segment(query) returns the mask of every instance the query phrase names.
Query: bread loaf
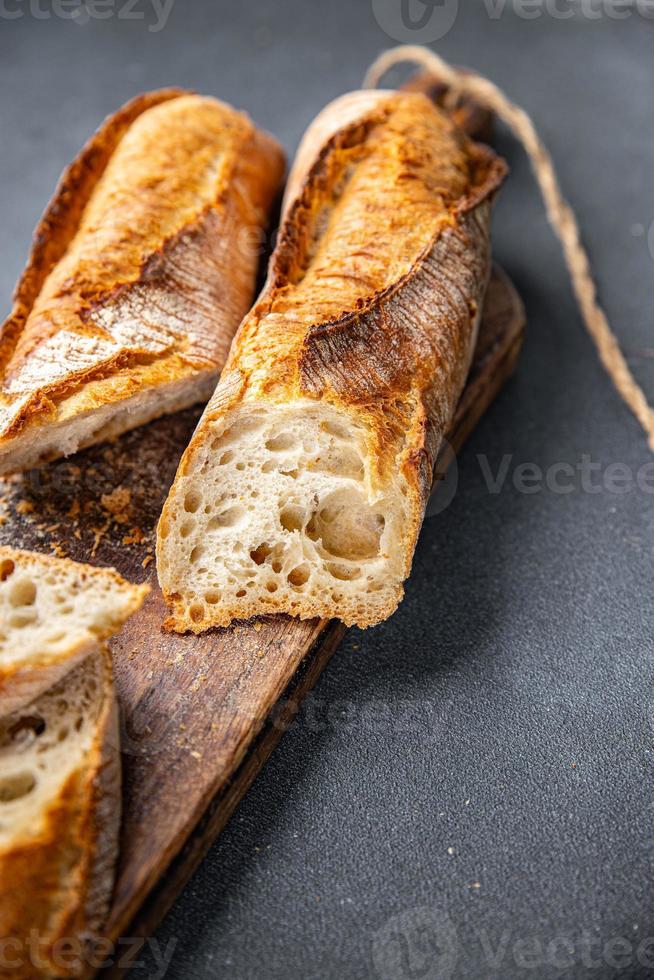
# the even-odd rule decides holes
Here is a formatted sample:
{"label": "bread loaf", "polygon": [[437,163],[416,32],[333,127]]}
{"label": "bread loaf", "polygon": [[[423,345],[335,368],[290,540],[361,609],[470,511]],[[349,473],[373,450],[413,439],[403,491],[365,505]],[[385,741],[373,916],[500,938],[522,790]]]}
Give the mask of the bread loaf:
{"label": "bread loaf", "polygon": [[469,368],[490,267],[489,231],[492,199],[507,170],[492,150],[471,141],[421,93],[361,92],[345,96],[328,107],[310,127],[299,150],[286,193],[283,222],[264,291],[240,327],[219,384],[182,459],[159,524],[157,554],[159,580],[170,608],[169,627],[197,632],[259,613],[285,612],[302,617],[334,617],[364,627],[388,617],[400,602],[431,486],[434,460],[449,426]]}
{"label": "bread loaf", "polygon": [[104,926],[113,886],[120,819],[120,746],[111,656],[105,642],[139,606],[150,589],[129,585],[112,570],[96,568],[3,547],[0,551],[0,670],[3,676],[0,703],[0,936],[3,940],[0,976],[23,980],[88,975],[93,939]]}
{"label": "bread loaf", "polygon": [[110,569],[95,568],[65,559],[59,559],[0,546],[0,717],[19,710],[64,676],[102,641],[113,635],[140,606],[150,590],[146,585],[134,586]]}
{"label": "bread loaf", "polygon": [[280,146],[245,116],[217,100],[172,89],[147,94],[132,101],[107,120],[67,171],[35,234],[32,252],[16,291],[13,311],[0,332],[0,473],[33,467],[209,397],[237,326],[252,301],[262,234],[283,176],[284,160]]}
{"label": "bread loaf", "polygon": [[10,939],[4,948],[0,976],[18,980],[50,980],[61,977],[89,975],[87,959],[93,951],[91,943],[104,924],[113,887],[121,809],[120,749],[111,660],[107,647],[100,648],[90,655],[61,681],[26,708],[0,720],[0,936]]}

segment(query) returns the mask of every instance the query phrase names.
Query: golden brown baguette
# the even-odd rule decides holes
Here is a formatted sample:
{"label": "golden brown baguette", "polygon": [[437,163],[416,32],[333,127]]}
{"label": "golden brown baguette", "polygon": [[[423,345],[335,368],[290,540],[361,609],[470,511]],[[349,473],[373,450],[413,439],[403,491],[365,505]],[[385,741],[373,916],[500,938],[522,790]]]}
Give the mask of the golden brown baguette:
{"label": "golden brown baguette", "polygon": [[113,886],[120,817],[120,751],[111,657],[105,641],[119,630],[125,619],[139,608],[150,588],[131,585],[110,569],[97,568],[4,547],[0,551],[0,666],[2,677],[0,704],[0,937],[3,941],[0,976],[23,980],[80,975],[88,952],[87,939],[102,930]]}
{"label": "golden brown baguette", "polygon": [[285,612],[303,617],[338,617],[349,625],[368,626],[390,616],[401,599],[430,489],[435,456],[451,420],[469,368],[490,265],[489,229],[492,199],[506,172],[505,164],[487,148],[472,142],[422,94],[359,91],[334,102],[312,124],[298,152],[285,199],[284,220],[263,293],[239,329],[220,382],[183,457],[158,527],[158,572],[174,629],[199,631],[258,613]]}
{"label": "golden brown baguette", "polygon": [[121,783],[119,737],[110,652],[104,646],[86,658],[67,677],[24,710],[0,719],[0,935],[4,940],[0,977],[15,980],[42,980],[88,974],[93,937],[101,933],[113,888],[121,809]]}
{"label": "golden brown baguette", "polygon": [[258,258],[257,236],[263,233],[283,176],[284,154],[274,139],[256,128],[248,117],[215,99],[170,89],[139,96],[107,120],[63,175],[57,191],[37,229],[29,261],[16,290],[14,307],[0,334],[0,473],[24,469],[118,434],[158,416],[210,397],[236,328],[252,301]]}

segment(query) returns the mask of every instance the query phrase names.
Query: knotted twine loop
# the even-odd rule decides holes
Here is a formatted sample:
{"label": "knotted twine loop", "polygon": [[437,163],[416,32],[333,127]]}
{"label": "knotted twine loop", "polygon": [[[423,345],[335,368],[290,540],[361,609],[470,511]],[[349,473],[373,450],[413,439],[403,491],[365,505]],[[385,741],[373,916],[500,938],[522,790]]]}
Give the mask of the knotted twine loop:
{"label": "knotted twine loop", "polygon": [[636,417],[647,435],[650,449],[654,452],[654,410],[648,403],[646,396],[632,374],[606,316],[598,301],[588,256],[580,240],[580,231],[574,212],[562,194],[551,157],[539,136],[529,115],[509,99],[494,83],[479,75],[462,73],[429,49],[415,45],[402,45],[382,53],[369,68],[364,79],[364,87],[375,88],[388,70],[399,63],[411,62],[419,64],[449,88],[453,98],[467,96],[494,113],[507,125],[526,151],[543,198],[549,222],[560,241],[580,312],[602,362],[617,391]]}

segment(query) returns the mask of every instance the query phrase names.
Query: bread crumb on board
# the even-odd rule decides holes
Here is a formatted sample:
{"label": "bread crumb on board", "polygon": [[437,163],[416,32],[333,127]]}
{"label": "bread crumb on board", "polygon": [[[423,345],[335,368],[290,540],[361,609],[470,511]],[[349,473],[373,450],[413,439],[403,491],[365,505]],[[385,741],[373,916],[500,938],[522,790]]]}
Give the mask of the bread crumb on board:
{"label": "bread crumb on board", "polygon": [[131,515],[131,491],[127,488],[119,486],[110,493],[101,495],[101,506],[113,519],[117,524],[125,524],[129,522]]}
{"label": "bread crumb on board", "polygon": [[111,521],[107,520],[105,524],[99,527],[91,527],[91,530],[94,534],[94,543],[90,553],[92,557],[94,557],[103,538],[110,526]]}

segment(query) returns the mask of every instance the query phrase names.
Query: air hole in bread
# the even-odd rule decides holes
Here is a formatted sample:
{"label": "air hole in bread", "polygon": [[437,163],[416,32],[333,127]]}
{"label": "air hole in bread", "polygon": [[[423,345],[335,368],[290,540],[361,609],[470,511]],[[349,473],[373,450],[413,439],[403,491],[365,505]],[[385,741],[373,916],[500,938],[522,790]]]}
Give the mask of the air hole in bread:
{"label": "air hole in bread", "polygon": [[32,772],[26,770],[24,771],[10,774],[0,778],[0,803],[8,804],[22,798],[29,794],[34,788],[36,784],[36,778]]}
{"label": "air hole in bread", "polygon": [[17,612],[12,613],[8,618],[8,623],[10,627],[17,629],[22,629],[35,623],[38,618],[37,613],[34,609],[33,611]]}
{"label": "air hole in bread", "polygon": [[265,543],[258,546],[257,548],[250,551],[250,556],[253,562],[258,565],[262,565],[271,553],[271,548]]}
{"label": "air hole in bread", "polygon": [[346,441],[350,440],[350,435],[344,425],[332,420],[326,420],[321,423],[321,430],[339,439]]}
{"label": "air hole in bread", "polygon": [[310,566],[306,563],[302,563],[301,565],[297,566],[290,571],[287,577],[289,583],[294,587],[301,587],[306,584],[310,576]]}
{"label": "air hole in bread", "polygon": [[194,513],[199,509],[201,502],[201,497],[199,493],[191,489],[186,495],[184,501],[184,510],[188,513]]}
{"label": "air hole in bread", "polygon": [[327,498],[314,518],[315,534],[321,539],[324,549],[334,556],[353,560],[370,559],[379,553],[380,541],[385,525],[384,515],[375,512],[357,491],[347,489],[338,491]]}
{"label": "air hole in bread", "polygon": [[14,573],[15,565],[13,561],[9,559],[3,559],[0,563],[0,581],[5,581]]}
{"label": "air hole in bread", "polygon": [[306,511],[302,506],[296,505],[287,505],[280,511],[280,523],[285,530],[290,532],[302,530],[306,517]]}
{"label": "air hole in bread", "polygon": [[338,563],[328,562],[325,567],[331,576],[342,581],[352,581],[359,577],[361,573],[361,568],[354,566],[350,566]]}
{"label": "air hole in bread", "polygon": [[9,591],[9,602],[14,607],[30,606],[34,604],[36,598],[37,590],[35,583],[30,578],[21,578],[15,580]]}
{"label": "air hole in bread", "polygon": [[240,506],[236,505],[225,510],[221,513],[215,516],[208,522],[207,527],[208,531],[234,527],[245,518],[245,509]]}
{"label": "air hole in bread", "polygon": [[195,526],[193,521],[187,519],[182,525],[180,529],[180,534],[182,538],[188,537],[192,532]]}
{"label": "air hole in bread", "polygon": [[310,469],[317,471],[361,481],[364,476],[364,466],[361,457],[354,449],[346,446],[333,446],[316,457],[309,465]]}
{"label": "air hole in bread", "polygon": [[218,462],[220,466],[226,465],[232,461],[235,458],[235,454],[233,450],[228,450],[221,455]]}
{"label": "air hole in bread", "polygon": [[202,557],[205,551],[204,546],[200,545],[196,545],[190,553],[190,559],[191,563],[196,564]]}
{"label": "air hole in bread", "polygon": [[310,518],[306,525],[305,532],[308,538],[312,541],[317,541],[320,535],[316,525],[316,515],[317,514],[313,513]]}
{"label": "air hole in bread", "polygon": [[290,433],[282,432],[266,440],[265,444],[265,448],[273,452],[280,452],[290,450],[296,446],[296,440]]}
{"label": "air hole in bread", "polygon": [[32,741],[34,737],[41,735],[45,730],[46,724],[43,718],[37,715],[26,715],[18,718],[16,722],[12,724],[8,731],[9,736],[12,741],[23,743]]}
{"label": "air hole in bread", "polygon": [[190,615],[193,622],[197,623],[201,621],[204,617],[204,607],[201,605],[196,603],[191,605],[190,610]]}

